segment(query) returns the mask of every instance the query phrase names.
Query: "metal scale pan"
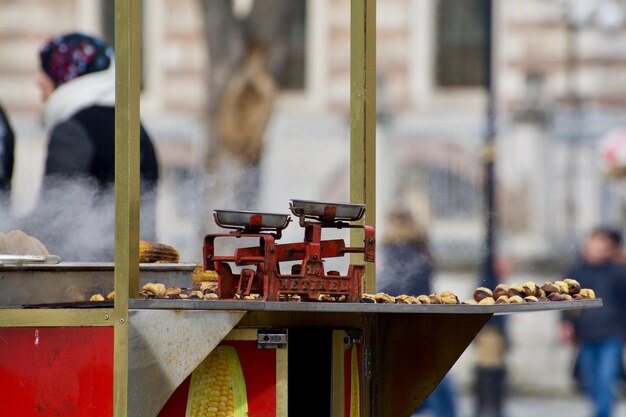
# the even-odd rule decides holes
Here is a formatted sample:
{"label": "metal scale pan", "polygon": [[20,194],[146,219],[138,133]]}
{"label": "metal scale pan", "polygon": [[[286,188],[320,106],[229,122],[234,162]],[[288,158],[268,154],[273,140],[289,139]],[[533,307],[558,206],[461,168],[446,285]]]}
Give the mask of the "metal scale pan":
{"label": "metal scale pan", "polygon": [[262,213],[250,211],[230,210],[214,210],[214,217],[217,225],[224,228],[235,229],[242,229],[250,231],[259,231],[264,230],[281,231],[287,227],[291,219],[288,214],[266,213]]}
{"label": "metal scale pan", "polygon": [[309,218],[314,218],[324,222],[346,221],[350,222],[360,220],[363,216],[365,212],[365,205],[361,204],[334,203],[332,202],[320,202],[304,200],[291,199],[290,208],[293,214],[299,217],[303,216]]}

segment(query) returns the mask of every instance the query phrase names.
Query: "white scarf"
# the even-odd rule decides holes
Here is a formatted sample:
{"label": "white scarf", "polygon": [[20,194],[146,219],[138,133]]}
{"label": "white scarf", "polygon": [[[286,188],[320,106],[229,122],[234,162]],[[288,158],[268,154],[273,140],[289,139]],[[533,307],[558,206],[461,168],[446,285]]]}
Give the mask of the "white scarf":
{"label": "white scarf", "polygon": [[88,74],[81,76],[61,85],[55,89],[46,102],[44,112],[44,126],[48,135],[57,124],[66,120],[81,110],[94,105],[111,106],[115,106],[115,64],[112,59],[108,69]]}

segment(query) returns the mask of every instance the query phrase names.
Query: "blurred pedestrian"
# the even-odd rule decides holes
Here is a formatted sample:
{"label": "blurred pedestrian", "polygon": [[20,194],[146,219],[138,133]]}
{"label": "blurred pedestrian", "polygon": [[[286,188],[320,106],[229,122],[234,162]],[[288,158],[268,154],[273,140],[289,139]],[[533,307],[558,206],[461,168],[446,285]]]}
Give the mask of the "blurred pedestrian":
{"label": "blurred pedestrian", "polygon": [[6,113],[0,104],[0,206],[7,210],[10,203],[10,195],[14,161],[14,149],[15,139],[13,130]]}
{"label": "blurred pedestrian", "polygon": [[612,258],[615,263],[619,265],[626,265],[626,253],[623,246],[623,237],[621,233],[616,229],[611,228],[601,229],[604,230],[609,238],[612,244]]}
{"label": "blurred pedestrian", "polygon": [[397,207],[390,210],[388,217],[388,228],[381,245],[379,258],[380,276],[377,280],[378,290],[393,295],[405,294],[416,295],[431,293],[431,282],[434,269],[434,261],[429,249],[427,232],[416,222],[412,213],[407,208]]}
{"label": "blurred pedestrian", "polygon": [[[612,258],[615,263],[623,268],[624,270],[623,278],[626,279],[626,253],[623,246],[623,238],[622,234],[619,230],[612,228],[601,229],[606,232],[612,244]],[[626,381],[626,369],[624,363],[624,352],[620,357],[621,362],[619,366],[619,380],[623,382]],[[580,367],[577,361],[575,375],[577,379],[580,383]],[[622,303],[622,316],[626,318],[626,303]],[[622,337],[626,336],[626,320],[623,320],[622,323],[624,327]]]}
{"label": "blurred pedestrian", "polygon": [[565,314],[561,333],[564,340],[577,344],[578,350],[577,367],[582,387],[593,403],[595,417],[611,417],[616,394],[617,383],[621,375],[624,319],[622,313],[621,301],[625,295],[626,279],[623,266],[615,264],[615,239],[606,229],[598,229],[591,232],[586,238],[582,247],[580,261],[567,271],[567,276],[579,281],[582,287],[594,288],[597,296],[603,299],[603,308],[585,310],[574,313],[569,312]]}
{"label": "blurred pedestrian", "polygon": [[[113,193],[115,154],[115,72],[113,49],[101,39],[79,33],[70,33],[54,37],[45,43],[39,53],[41,69],[37,82],[40,88],[44,105],[44,125],[49,137],[43,182],[38,209],[45,214],[33,232],[40,235],[49,230],[48,236],[42,236],[44,243],[52,245],[51,250],[59,255],[77,260],[111,260],[113,255],[114,205]],[[141,236],[145,239],[155,239],[155,193],[158,180],[158,162],[151,139],[142,125],[140,131],[140,171],[142,198]],[[62,228],[75,233],[74,240],[57,236]],[[53,222],[57,227],[51,228],[43,222]]]}
{"label": "blurred pedestrian", "polygon": [[[383,292],[393,295],[407,294],[412,295],[431,294],[431,285],[434,269],[434,260],[429,248],[427,232],[417,222],[409,209],[401,207],[396,207],[390,211],[388,218],[388,230],[382,242],[379,254],[380,271],[377,275],[377,291]],[[435,389],[416,413],[428,410],[436,417],[457,417],[454,387],[451,377],[447,375]]]}

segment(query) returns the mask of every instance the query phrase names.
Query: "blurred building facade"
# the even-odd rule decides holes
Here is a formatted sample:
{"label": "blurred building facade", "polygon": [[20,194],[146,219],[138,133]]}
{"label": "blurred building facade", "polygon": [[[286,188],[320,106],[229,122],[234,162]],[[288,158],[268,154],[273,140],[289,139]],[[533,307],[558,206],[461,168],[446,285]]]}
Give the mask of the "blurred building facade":
{"label": "blurred building facade", "polygon": [[[626,30],[621,9],[572,10],[566,0],[527,0],[520,2],[496,0],[495,69],[498,104],[498,201],[501,218],[500,244],[502,253],[535,264],[542,262],[554,271],[522,276],[539,281],[550,278],[564,257],[573,255],[576,238],[598,223],[619,224],[623,221],[626,190],[621,183],[604,181],[597,150],[598,140],[624,123],[622,113],[626,107]],[[396,204],[411,205],[428,228],[440,267],[473,268],[481,257],[483,229],[482,198],[482,138],[485,124],[482,57],[484,42],[481,3],[477,0],[387,0],[378,2],[378,188],[382,234],[385,208]],[[294,61],[279,84],[283,86],[266,138],[266,150],[261,166],[261,197],[257,209],[285,212],[289,198],[348,200],[349,175],[350,0],[292,0],[300,2],[289,47]],[[220,203],[196,200],[207,145],[206,102],[210,67],[199,0],[144,0],[143,15],[142,116],[156,142],[162,166],[159,230],[161,239],[180,247],[188,260],[198,260],[201,241],[189,240],[198,227],[192,210],[200,211],[208,223],[210,211]],[[0,100],[10,113],[18,136],[13,212],[27,213],[37,193],[45,155],[39,96],[34,80],[38,69],[37,50],[44,40],[58,32],[80,30],[112,38],[112,0],[0,0]],[[513,365],[531,389],[544,382],[550,388],[563,387],[570,355],[559,356],[555,377],[539,381],[531,373],[544,365],[528,366],[527,358],[542,350],[557,348],[553,337],[545,344],[517,344]],[[459,288],[466,293],[474,285],[475,269],[468,269]],[[236,12],[246,14],[252,0],[235,0]],[[516,333],[512,336],[524,342],[526,333]],[[455,291],[455,279],[444,282]]]}
{"label": "blurred building facade", "polygon": [[[626,104],[626,32],[618,16],[607,29],[599,11],[588,13],[589,19],[572,14],[568,1],[530,0],[522,2],[496,1],[495,64],[498,103],[498,175],[502,251],[518,258],[537,260],[572,253],[572,240],[597,223],[614,223],[622,220],[624,193],[620,184],[603,181],[596,150],[597,140],[621,123],[620,112]],[[482,2],[475,0],[387,0],[378,4],[379,155],[381,207],[396,203],[412,205],[431,230],[436,254],[445,262],[471,263],[480,258],[482,229],[481,141],[484,125]],[[350,0],[299,0],[301,10],[294,22],[291,44],[293,58],[268,134],[263,169],[262,209],[284,210],[285,200],[301,193],[312,198],[347,198]],[[201,7],[198,0],[144,0],[143,25],[142,114],[158,145],[165,172],[175,182],[202,166],[207,134],[205,119],[208,63]],[[33,80],[37,70],[37,48],[49,36],[62,31],[81,30],[112,38],[112,0],[35,0],[27,2],[0,0],[0,99],[10,111],[19,134],[18,155],[16,181],[32,184],[16,193],[15,210],[25,212],[32,202],[43,155],[39,97]],[[235,0],[237,12],[245,14],[251,0]],[[287,179],[280,173],[291,172]]]}

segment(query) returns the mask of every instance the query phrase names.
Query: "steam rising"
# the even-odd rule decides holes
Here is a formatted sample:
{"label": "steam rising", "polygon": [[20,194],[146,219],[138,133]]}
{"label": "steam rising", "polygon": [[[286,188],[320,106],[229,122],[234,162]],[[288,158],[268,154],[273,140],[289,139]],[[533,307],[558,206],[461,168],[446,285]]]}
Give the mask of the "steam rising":
{"label": "steam rising", "polygon": [[[102,188],[93,180],[58,178],[45,178],[37,205],[30,215],[15,219],[5,217],[0,220],[0,230],[5,231],[19,229],[38,238],[47,248],[51,254],[60,256],[63,261],[114,261],[115,197],[113,187]],[[141,239],[155,240],[155,191],[141,193]]]}

